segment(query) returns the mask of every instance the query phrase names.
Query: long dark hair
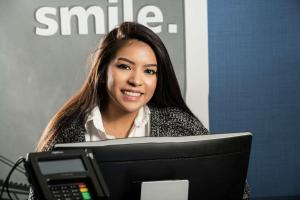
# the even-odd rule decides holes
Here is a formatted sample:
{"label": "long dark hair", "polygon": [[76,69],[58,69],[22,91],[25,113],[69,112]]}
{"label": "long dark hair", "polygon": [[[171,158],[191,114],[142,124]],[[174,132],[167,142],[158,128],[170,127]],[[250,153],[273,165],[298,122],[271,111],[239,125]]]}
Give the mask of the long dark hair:
{"label": "long dark hair", "polygon": [[140,24],[133,22],[124,22],[117,28],[108,33],[94,53],[89,74],[87,78],[79,91],[68,100],[59,110],[50,121],[43,133],[38,143],[37,150],[40,151],[52,140],[57,137],[57,136],[64,125],[70,123],[79,117],[86,119],[87,116],[97,104],[102,112],[105,109],[109,98],[106,89],[106,74],[108,65],[111,60],[116,54],[118,50],[131,40],[136,40],[141,41],[149,45],[153,50],[156,56],[158,69],[158,79],[156,89],[153,96],[149,102],[149,106],[158,107],[177,107],[194,116],[185,103],[181,94],[179,85],[167,50],[160,38],[150,29]]}

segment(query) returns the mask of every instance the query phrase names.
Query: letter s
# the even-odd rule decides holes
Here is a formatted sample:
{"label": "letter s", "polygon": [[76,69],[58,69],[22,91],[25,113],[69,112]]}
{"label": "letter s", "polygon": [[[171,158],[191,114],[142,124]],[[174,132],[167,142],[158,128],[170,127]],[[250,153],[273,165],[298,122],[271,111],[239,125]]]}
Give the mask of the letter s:
{"label": "letter s", "polygon": [[37,35],[48,36],[52,35],[56,33],[58,29],[58,25],[55,19],[50,18],[46,16],[47,14],[56,15],[56,8],[48,7],[41,7],[36,11],[35,16],[36,20],[41,24],[45,25],[46,27],[47,28],[43,28],[35,27],[35,32]]}

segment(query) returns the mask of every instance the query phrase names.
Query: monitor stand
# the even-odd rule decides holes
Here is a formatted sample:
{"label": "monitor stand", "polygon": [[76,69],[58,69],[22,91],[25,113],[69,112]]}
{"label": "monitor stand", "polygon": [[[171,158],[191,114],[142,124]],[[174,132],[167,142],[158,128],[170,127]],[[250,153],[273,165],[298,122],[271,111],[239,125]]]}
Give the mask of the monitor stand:
{"label": "monitor stand", "polygon": [[188,200],[189,181],[187,180],[166,180],[164,181],[160,181],[142,182],[141,191],[141,200],[154,200],[152,199],[159,200]]}

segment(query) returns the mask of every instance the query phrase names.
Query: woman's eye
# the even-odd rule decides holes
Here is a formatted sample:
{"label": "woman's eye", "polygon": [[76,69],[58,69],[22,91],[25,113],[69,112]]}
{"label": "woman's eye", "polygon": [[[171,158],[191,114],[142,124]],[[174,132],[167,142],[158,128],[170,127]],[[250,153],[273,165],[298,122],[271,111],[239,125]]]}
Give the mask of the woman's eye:
{"label": "woman's eye", "polygon": [[130,70],[130,66],[129,66],[125,64],[121,64],[117,65],[118,68],[126,70]]}
{"label": "woman's eye", "polygon": [[152,69],[146,69],[145,72],[147,74],[153,75],[157,73],[157,71]]}

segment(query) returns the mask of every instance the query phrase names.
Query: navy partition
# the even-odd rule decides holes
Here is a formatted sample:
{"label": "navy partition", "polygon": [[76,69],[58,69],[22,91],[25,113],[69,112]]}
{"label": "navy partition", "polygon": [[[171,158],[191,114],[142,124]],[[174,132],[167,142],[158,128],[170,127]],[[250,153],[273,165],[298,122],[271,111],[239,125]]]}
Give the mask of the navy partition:
{"label": "navy partition", "polygon": [[229,0],[225,1],[213,0],[208,0],[209,61],[210,97],[210,131],[215,132],[251,131],[253,135],[253,142],[248,179],[251,187],[252,197],[283,196],[300,196],[300,87],[300,0],[294,0]]}

